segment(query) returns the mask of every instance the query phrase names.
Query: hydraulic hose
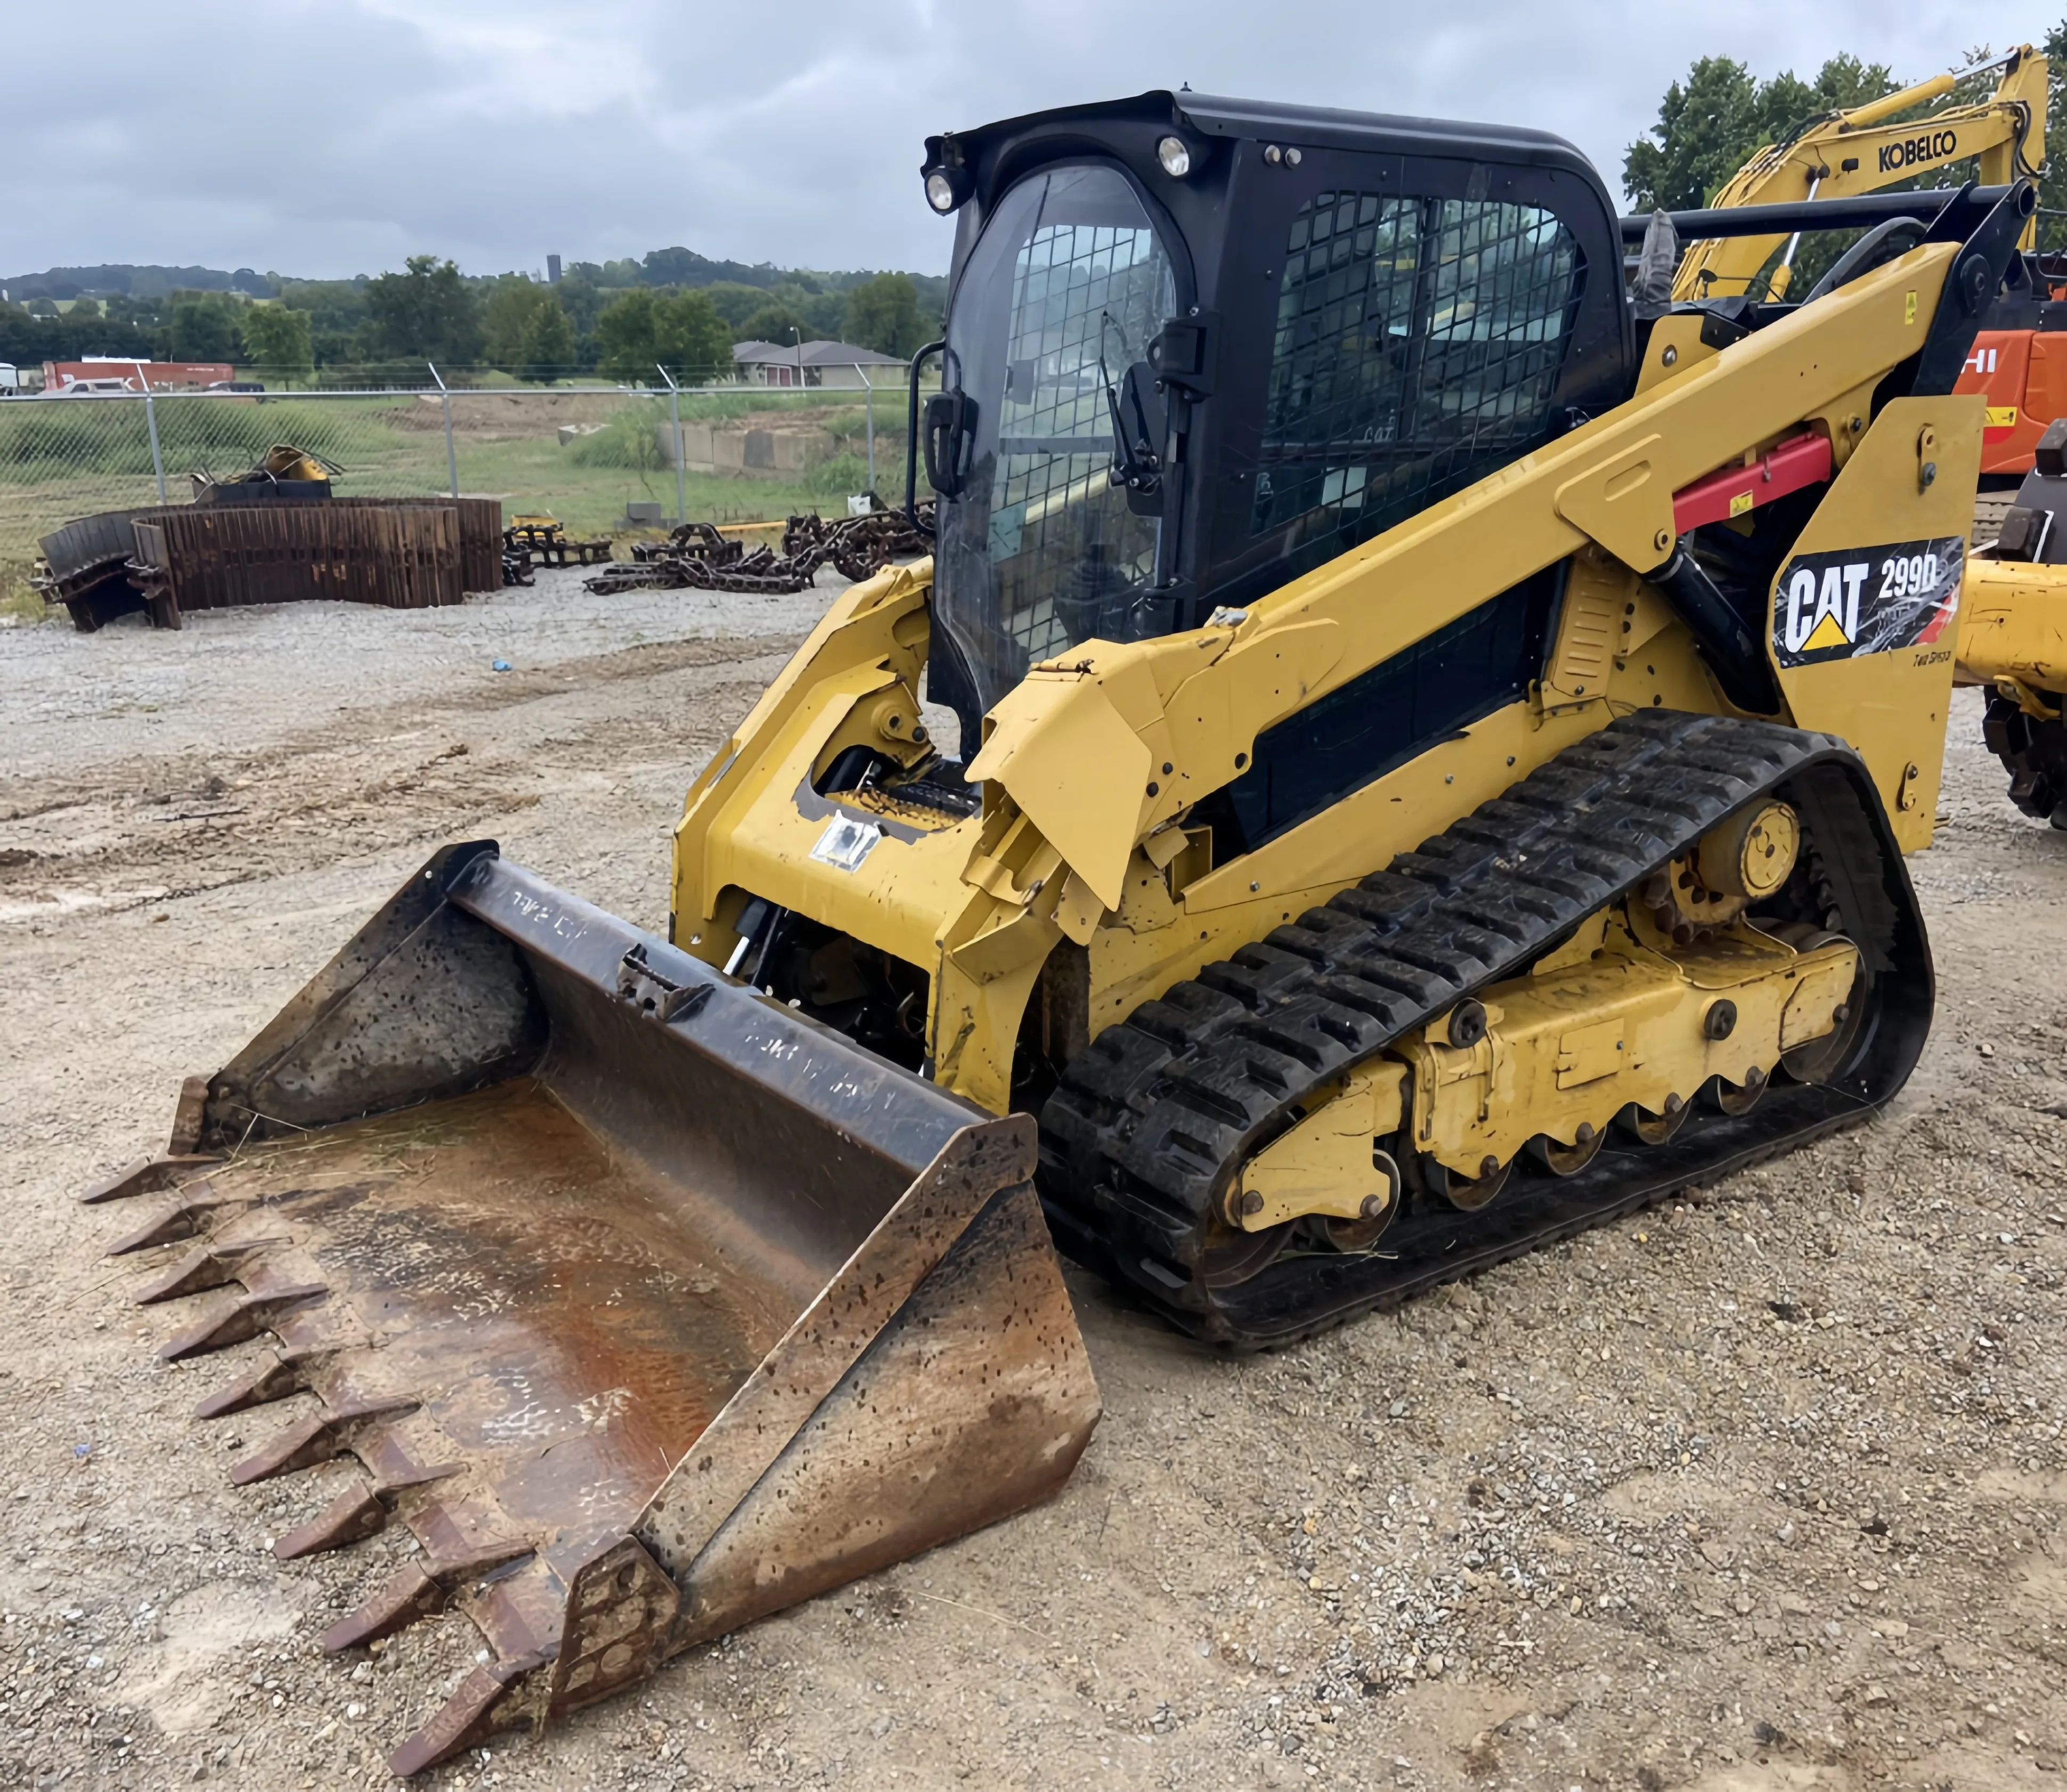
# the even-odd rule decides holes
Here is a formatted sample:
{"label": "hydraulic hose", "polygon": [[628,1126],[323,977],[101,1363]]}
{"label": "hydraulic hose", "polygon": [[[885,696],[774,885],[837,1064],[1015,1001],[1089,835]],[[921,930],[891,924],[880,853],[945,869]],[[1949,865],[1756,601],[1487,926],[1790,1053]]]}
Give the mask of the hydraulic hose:
{"label": "hydraulic hose", "polygon": [[1740,709],[1756,715],[1776,715],[1781,708],[1781,695],[1772,668],[1756,635],[1695,559],[1683,537],[1664,565],[1643,576],[1663,595],[1688,628],[1702,656],[1715,674],[1727,698]]}

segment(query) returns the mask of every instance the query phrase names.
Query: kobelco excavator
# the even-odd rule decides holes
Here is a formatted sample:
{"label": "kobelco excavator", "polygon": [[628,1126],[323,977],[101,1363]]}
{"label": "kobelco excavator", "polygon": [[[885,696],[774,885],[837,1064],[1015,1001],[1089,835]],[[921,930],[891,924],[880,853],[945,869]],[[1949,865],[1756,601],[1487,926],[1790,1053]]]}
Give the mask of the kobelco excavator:
{"label": "kobelco excavator", "polygon": [[[2049,91],[2049,59],[2027,43],[1990,60],[1928,79],[1857,108],[1837,110],[1802,121],[1780,142],[1761,147],[1712,199],[1714,209],[1754,207],[1810,198],[1835,201],[1886,189],[1959,164],[1972,163],[1984,183],[2037,177],[2044,161]],[[2006,480],[2029,473],[2037,439],[2053,418],[2067,412],[2067,272],[2030,256],[2037,244],[2035,217],[2020,239],[2031,277],[1991,303],[1955,390],[1987,395],[1981,470],[1984,478]],[[1671,286],[1677,300],[1789,297],[1802,228],[1747,233],[1695,242],[1679,265]],[[1961,83],[1993,71],[1997,83],[1987,99],[1961,103],[1955,96]]]}
{"label": "kobelco excavator", "polygon": [[664,938],[602,913],[473,843],[438,853],[230,1065],[184,1091],[170,1151],[94,1193],[154,1203],[123,1246],[166,1255],[144,1298],[205,1298],[167,1354],[254,1344],[205,1413],[293,1397],[296,1416],[238,1478],[346,1458],[351,1485],[275,1548],[289,1556],[405,1524],[422,1547],[327,1644],[349,1649],[449,1604],[480,1625],[489,1658],[393,1759],[401,1771],[608,1696],[685,1647],[1055,1493],[1088,1438],[1098,1397],[1049,1239],[1198,1339],[1241,1349],[1281,1344],[1860,1121],[1903,1087],[1931,1022],[1931,959],[1902,856],[1931,839],[1983,406],[1952,389],[2032,208],[2027,181],[1933,199],[1913,240],[1869,239],[1813,304],[1638,315],[1624,295],[1619,221],[1592,166],[1549,136],[1156,91],[929,139],[924,194],[956,227],[940,390],[917,429],[938,504],[935,554],[845,589],[688,793]]}
{"label": "kobelco excavator", "polygon": [[[1801,121],[1781,142],[1761,147],[1712,197],[1712,208],[1726,209],[1820,198],[1831,200],[1878,191],[1924,174],[1972,161],[1984,183],[2037,177],[2044,161],[2049,90],[2048,59],[2026,43],[1988,62],[1939,75],[1855,108],[1834,110]],[[1744,296],[1781,299],[1789,296],[1801,231],[1778,230],[1698,242],[1681,263],[1672,288],[1681,301]],[[1960,83],[1999,70],[1995,90],[1984,100],[1945,104]],[[2021,246],[2033,246],[2035,225],[2028,223]]]}

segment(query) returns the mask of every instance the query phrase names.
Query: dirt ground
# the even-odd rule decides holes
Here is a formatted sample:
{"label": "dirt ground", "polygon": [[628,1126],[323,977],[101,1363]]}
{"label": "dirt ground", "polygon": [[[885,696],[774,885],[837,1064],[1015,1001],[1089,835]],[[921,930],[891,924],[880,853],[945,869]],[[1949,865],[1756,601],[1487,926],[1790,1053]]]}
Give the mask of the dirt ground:
{"label": "dirt ground", "polygon": [[[1937,949],[1941,1012],[1925,1062],[1891,1111],[1868,1128],[1283,1355],[1237,1362],[1200,1353],[1076,1271],[1070,1278],[1107,1410],[1074,1482],[1053,1505],[689,1654],[646,1686],[538,1740],[504,1739],[432,1776],[440,1786],[1695,1787],[1719,1792],[2058,1786],[2067,1768],[2067,1461],[2061,1443],[2067,1232],[2067,841],[2009,808],[1969,693],[1957,704],[1938,844],[1912,862]],[[684,786],[824,601],[666,593],[595,599],[553,576],[449,612],[396,613],[326,606],[197,615],[183,632],[0,629],[1,1326],[0,1786],[376,1785],[385,1748],[429,1713],[471,1663],[479,1640],[457,1618],[420,1626],[371,1659],[325,1659],[314,1636],[390,1570],[396,1538],[282,1566],[268,1541],[325,1503],[336,1470],[233,1489],[224,1469],[282,1422],[278,1409],[202,1427],[189,1410],[234,1364],[161,1365],[168,1315],[128,1303],[142,1267],[98,1254],[128,1221],[72,1200],[91,1178],[161,1144],[180,1077],[224,1061],[438,842],[488,834],[540,873],[651,927],[663,922],[668,832]]]}

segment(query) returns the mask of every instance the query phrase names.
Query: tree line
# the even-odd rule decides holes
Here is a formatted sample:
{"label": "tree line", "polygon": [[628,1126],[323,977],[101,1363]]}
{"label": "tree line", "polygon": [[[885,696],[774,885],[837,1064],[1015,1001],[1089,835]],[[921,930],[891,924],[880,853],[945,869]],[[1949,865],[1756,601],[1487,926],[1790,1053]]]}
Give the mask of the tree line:
{"label": "tree line", "polygon": [[[1811,82],[1786,71],[1761,81],[1743,63],[1720,55],[1698,59],[1685,78],[1671,83],[1659,107],[1656,124],[1626,152],[1622,173],[1626,195],[1635,210],[1697,209],[1708,205],[1738,169],[1762,147],[1785,140],[1797,127],[1825,112],[1865,104],[1912,83],[1897,78],[1888,66],[1841,54],[1827,60]],[[2032,146],[2028,159],[2056,171],[2042,190],[2042,198],[2067,176],[2067,22],[2048,32],[2041,47],[2049,61],[2048,128],[2044,146]],[[1813,233],[1805,237],[1795,261],[1795,286],[1803,291],[1851,238],[1842,233]],[[1995,89],[1996,71],[1984,70],[1961,81],[1939,106],[1984,102]],[[1955,165],[1896,183],[1888,189],[1955,185],[1973,176],[1972,168]],[[2067,217],[2043,217],[2040,244],[2046,249],[2067,248]],[[1984,45],[1968,53],[1968,63],[1983,62],[1991,53]],[[1935,108],[1918,108],[1898,117],[1921,116]]]}
{"label": "tree line", "polygon": [[[822,274],[713,259],[679,246],[599,263],[576,261],[551,285],[518,274],[469,278],[447,258],[412,256],[403,270],[346,281],[303,281],[240,270],[234,284],[273,294],[266,300],[202,290],[78,299],[61,315],[53,297],[0,305],[0,360],[23,364],[99,353],[146,359],[231,362],[276,383],[420,381],[427,361],[454,371],[487,366],[528,380],[590,375],[632,384],[656,384],[658,367],[687,384],[730,374],[733,343],[835,339],[904,357],[938,333],[947,282],[938,277],[893,273]],[[1654,126],[1624,156],[1622,187],[1635,209],[1702,207],[1752,154],[1818,114],[1877,100],[1903,86],[1888,66],[1841,54],[1805,81],[1788,70],[1764,80],[1730,57],[1703,57],[1667,89]],[[2045,161],[2067,179],[2067,22],[2046,35],[2051,86]],[[1840,232],[1807,235],[1797,256],[1795,285],[1803,290],[1850,239]],[[2067,249],[2067,213],[2042,218],[2042,245]],[[1986,71],[1964,82],[1951,104],[1985,99],[1995,77]],[[1966,177],[1957,168],[1919,177],[1934,186]]]}
{"label": "tree line", "polygon": [[660,384],[660,367],[685,384],[730,376],[734,343],[753,339],[783,344],[831,338],[902,358],[937,335],[945,281],[902,273],[827,274],[718,261],[679,247],[600,264],[576,261],[552,284],[520,274],[469,278],[449,258],[412,256],[401,270],[348,281],[302,281],[270,275],[271,298],[259,301],[221,291],[177,291],[164,296],[81,297],[63,312],[49,297],[0,305],[0,360],[23,364],[101,353],[151,360],[233,363],[274,384],[408,382],[423,380],[427,362],[445,372],[491,368],[528,380],[595,376],[628,384]]}

